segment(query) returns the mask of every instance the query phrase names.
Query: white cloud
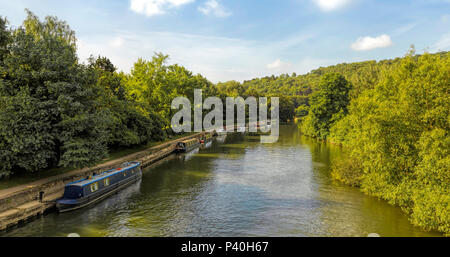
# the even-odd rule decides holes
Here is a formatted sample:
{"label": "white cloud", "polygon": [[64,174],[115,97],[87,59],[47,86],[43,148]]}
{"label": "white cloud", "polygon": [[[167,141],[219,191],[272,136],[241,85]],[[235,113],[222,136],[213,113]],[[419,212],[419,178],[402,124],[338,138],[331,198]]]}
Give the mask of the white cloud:
{"label": "white cloud", "polygon": [[279,59],[276,60],[272,63],[266,65],[266,68],[271,70],[276,69],[281,69],[279,70],[283,69],[288,68],[292,66],[290,63],[283,62]]}
{"label": "white cloud", "polygon": [[378,48],[384,48],[388,47],[392,45],[392,43],[391,39],[389,35],[384,34],[377,37],[368,37],[370,36],[358,38],[351,46],[352,49],[356,51],[366,51]]}
{"label": "white cloud", "polygon": [[176,7],[193,2],[194,0],[131,0],[130,7],[131,10],[137,13],[147,15],[145,16],[149,16],[160,15],[166,13],[166,10],[172,8]]}
{"label": "white cloud", "polygon": [[[313,58],[299,54],[295,56],[295,62],[275,61],[283,54],[291,54],[292,48],[306,44],[311,35],[298,34],[294,37],[287,38],[277,41],[259,41],[178,33],[150,31],[115,31],[114,34],[102,34],[81,38],[78,42],[78,54],[81,61],[85,61],[92,53],[95,57],[99,55],[108,57],[119,69],[125,72],[129,72],[138,58],[151,59],[155,52],[161,52],[170,56],[169,64],[177,63],[196,73],[200,73],[213,82],[233,80],[241,81],[273,74],[290,73],[295,72],[300,75],[320,66],[335,64],[335,60]],[[103,42],[111,42],[106,44]]]}
{"label": "white cloud", "polygon": [[431,48],[432,51],[446,51],[450,50],[450,33],[446,33],[448,34],[443,35],[438,42],[435,43]]}
{"label": "white cloud", "polygon": [[110,43],[110,46],[117,48],[121,47],[124,43],[124,39],[121,37],[116,37],[118,38],[114,38]]}
{"label": "white cloud", "polygon": [[203,5],[198,7],[198,10],[204,14],[207,15],[213,15],[219,17],[227,17],[231,15],[231,12],[225,9],[218,1],[214,0],[207,0]]}
{"label": "white cloud", "polygon": [[350,0],[313,0],[319,7],[321,10],[326,12],[336,10],[343,7],[349,3],[350,3]]}

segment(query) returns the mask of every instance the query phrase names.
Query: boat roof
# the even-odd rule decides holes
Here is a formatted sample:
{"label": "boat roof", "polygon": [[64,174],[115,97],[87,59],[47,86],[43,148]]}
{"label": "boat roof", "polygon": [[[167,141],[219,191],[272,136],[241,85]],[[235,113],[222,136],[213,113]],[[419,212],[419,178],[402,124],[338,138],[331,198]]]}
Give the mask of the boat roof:
{"label": "boat roof", "polygon": [[185,143],[194,141],[198,141],[198,139],[196,138],[191,138],[193,139],[189,139],[181,141],[180,143]]}
{"label": "boat roof", "polygon": [[69,183],[65,186],[77,186],[82,187],[93,183],[121,172],[134,168],[140,165],[140,163],[138,162],[129,162],[127,167],[121,167],[113,169],[103,172],[100,174],[94,176],[93,175],[91,179],[83,179]]}

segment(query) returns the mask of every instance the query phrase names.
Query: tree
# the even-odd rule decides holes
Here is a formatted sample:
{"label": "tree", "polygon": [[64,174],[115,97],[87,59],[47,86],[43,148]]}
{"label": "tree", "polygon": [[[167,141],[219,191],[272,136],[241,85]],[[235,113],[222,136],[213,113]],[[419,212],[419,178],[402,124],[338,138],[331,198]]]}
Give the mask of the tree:
{"label": "tree", "polygon": [[102,112],[97,112],[97,88],[94,74],[87,68],[79,64],[74,46],[74,34],[66,24],[54,18],[47,18],[45,22],[40,22],[33,14],[29,12],[23,26],[13,31],[0,67],[0,105],[2,110],[0,114],[0,139],[1,144],[0,159],[6,164],[2,166],[2,174],[7,175],[13,170],[21,169],[32,172],[38,171],[57,164],[64,166],[83,167],[94,163],[105,156],[107,152],[105,136],[105,127],[107,123]]}
{"label": "tree", "polygon": [[101,109],[108,115],[109,125],[106,129],[108,136],[108,145],[112,147],[127,146],[144,144],[152,140],[161,140],[164,136],[162,129],[163,125],[156,115],[150,112],[146,115],[139,111],[139,104],[135,103],[132,99],[127,98],[127,93],[125,87],[125,75],[116,72],[116,68],[107,57],[101,57],[95,58],[91,56],[89,59],[89,67],[94,70],[97,76],[96,80],[98,86],[101,91],[99,101],[101,104]]}
{"label": "tree", "polygon": [[183,96],[188,98],[193,103],[195,89],[203,89],[204,94],[208,95],[216,92],[211,83],[200,75],[193,75],[192,72],[183,67],[176,64],[172,65],[167,65],[168,56],[158,52],[152,59],[152,61],[148,61],[140,59],[135,63],[130,75],[126,76],[125,86],[129,97],[142,106],[142,112],[146,115],[156,114],[163,123],[163,128],[170,133],[170,124],[171,118],[176,111],[171,109],[171,101],[177,97]]}
{"label": "tree", "polygon": [[279,117],[281,121],[292,121],[292,120],[295,115],[295,108],[294,103],[292,99],[292,97],[286,97],[284,96],[279,99]]}
{"label": "tree", "polygon": [[365,192],[387,200],[391,203],[400,206],[411,214],[412,222],[427,229],[436,229],[450,235],[450,187],[450,160],[449,155],[450,143],[448,118],[450,114],[450,57],[446,56],[425,54],[419,57],[409,54],[393,66],[380,80],[373,89],[367,89],[357,98],[352,101],[349,108],[349,114],[332,128],[333,133],[349,150],[349,156],[357,170],[342,169],[340,164],[336,163],[334,171],[351,182],[352,178],[346,174],[351,173]]}
{"label": "tree", "polygon": [[30,10],[26,9],[27,17],[23,22],[23,26],[27,34],[31,35],[37,40],[41,40],[45,38],[49,38],[58,39],[65,42],[65,43],[73,48],[76,48],[76,38],[75,33],[65,21],[62,21],[57,18],[58,17],[50,16],[45,17],[45,21],[41,22],[37,16],[33,14]]}
{"label": "tree", "polygon": [[8,52],[7,47],[11,37],[11,34],[7,27],[8,21],[0,16],[0,63],[2,62],[4,57],[7,53]]}
{"label": "tree", "polygon": [[297,108],[296,108],[295,112],[295,116],[299,118],[301,118],[307,115],[308,115],[309,109],[309,107],[305,105],[301,105]]}
{"label": "tree", "polygon": [[351,87],[350,83],[341,75],[337,73],[329,73],[324,75],[323,76],[319,86],[319,90],[314,93],[311,98],[311,105],[309,109],[310,121],[315,131],[313,136],[323,139],[326,139],[329,133],[329,130],[333,123],[339,120],[348,112],[347,107],[350,101],[349,94]]}

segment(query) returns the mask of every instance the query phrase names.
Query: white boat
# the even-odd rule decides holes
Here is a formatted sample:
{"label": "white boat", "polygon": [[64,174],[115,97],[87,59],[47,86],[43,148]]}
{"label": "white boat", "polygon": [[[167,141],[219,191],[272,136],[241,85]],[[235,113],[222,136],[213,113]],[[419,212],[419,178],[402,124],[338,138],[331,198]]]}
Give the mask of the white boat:
{"label": "white boat", "polygon": [[227,132],[224,128],[220,128],[216,130],[216,133],[219,135],[223,135],[227,133]]}
{"label": "white boat", "polygon": [[246,127],[245,127],[241,126],[243,127],[238,127],[237,130],[238,133],[245,133],[247,131]]}

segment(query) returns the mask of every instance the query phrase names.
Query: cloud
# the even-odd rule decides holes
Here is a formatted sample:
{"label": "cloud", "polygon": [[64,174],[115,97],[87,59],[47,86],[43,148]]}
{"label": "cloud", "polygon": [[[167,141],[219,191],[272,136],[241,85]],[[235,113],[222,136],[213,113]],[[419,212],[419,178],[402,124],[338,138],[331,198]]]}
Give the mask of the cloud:
{"label": "cloud", "polygon": [[270,70],[277,69],[283,69],[288,68],[292,66],[290,63],[283,62],[279,59],[276,60],[272,63],[266,65],[266,68]]}
{"label": "cloud", "polygon": [[208,15],[213,15],[217,17],[227,17],[231,15],[231,12],[225,9],[218,1],[214,0],[207,0],[203,5],[198,7],[198,10],[204,14],[210,16]]}
{"label": "cloud", "polygon": [[114,38],[110,43],[110,46],[117,48],[121,47],[121,45],[122,47],[124,43],[124,39],[120,37],[116,37],[118,38]]}
{"label": "cloud", "polygon": [[432,51],[445,51],[450,50],[450,33],[446,33],[448,34],[443,35],[438,42],[435,43],[431,48]]}
{"label": "cloud", "polygon": [[165,14],[167,9],[170,9],[176,7],[196,1],[194,0],[131,0],[130,7],[131,10],[137,13],[146,15],[147,16],[151,16]]}
{"label": "cloud", "polygon": [[384,34],[377,37],[368,37],[370,36],[358,38],[351,46],[352,49],[356,51],[366,51],[378,48],[384,48],[388,47],[392,45],[392,43],[391,39],[389,35]]}
{"label": "cloud", "polygon": [[415,23],[410,23],[398,28],[395,30],[393,32],[394,35],[399,35],[404,34],[416,28],[419,23],[420,22],[413,22]]}
{"label": "cloud", "polygon": [[[99,34],[92,36],[79,38],[78,45],[78,54],[81,61],[85,61],[91,54],[96,55],[106,56],[122,71],[129,72],[138,58],[151,59],[155,51],[170,55],[169,64],[177,63],[196,73],[200,73],[213,82],[233,80],[241,81],[273,74],[292,73],[302,74],[320,66],[335,64],[334,60],[318,59],[300,54],[296,54],[293,62],[281,61],[279,55],[287,55],[292,56],[292,47],[298,47],[308,43],[309,35],[300,33],[295,36],[275,41],[266,41],[248,40],[224,37],[205,36],[201,35],[169,32],[147,31],[128,31],[118,30],[110,34]],[[111,42],[106,44],[103,42]]]}
{"label": "cloud", "polygon": [[336,10],[343,7],[349,3],[350,3],[350,0],[313,0],[319,7],[321,10],[326,12]]}

